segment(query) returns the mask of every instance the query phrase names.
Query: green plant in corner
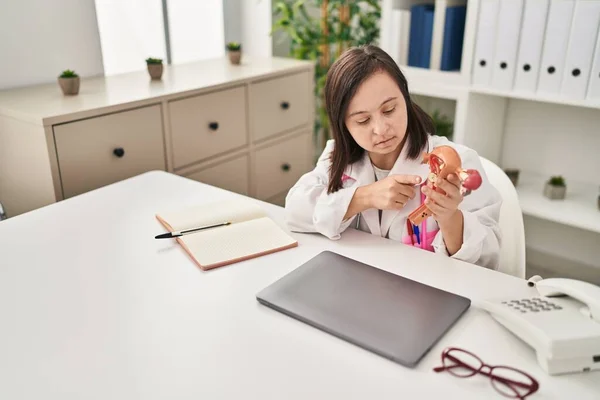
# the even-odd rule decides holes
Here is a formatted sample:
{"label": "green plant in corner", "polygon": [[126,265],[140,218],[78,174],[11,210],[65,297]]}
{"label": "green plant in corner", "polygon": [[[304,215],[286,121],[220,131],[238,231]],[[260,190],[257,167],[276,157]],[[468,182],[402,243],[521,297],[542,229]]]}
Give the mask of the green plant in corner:
{"label": "green plant in corner", "polygon": [[79,75],[74,72],[76,71],[70,70],[64,70],[59,77],[62,78],[77,78],[78,76]]}
{"label": "green plant in corner", "polygon": [[453,133],[453,128],[454,124],[452,120],[445,115],[441,114],[439,110],[436,109],[431,116],[434,124],[435,130],[435,134],[439,136],[444,136],[451,140]]}
{"label": "green plant in corner", "polygon": [[[343,51],[351,47],[369,44],[376,44],[380,34],[379,22],[381,15],[381,6],[379,0],[280,0],[273,3],[274,11],[272,33],[281,32],[290,39],[290,55],[297,59],[312,60],[316,62],[315,69],[315,75],[316,119],[314,129],[315,139],[320,138],[319,147],[324,148],[326,142],[330,137],[328,120],[323,101],[323,91],[327,73],[331,65]],[[321,11],[317,16],[312,16],[306,6]]]}
{"label": "green plant in corner", "polygon": [[163,60],[158,58],[152,58],[150,57],[145,60],[147,64],[162,64]]}

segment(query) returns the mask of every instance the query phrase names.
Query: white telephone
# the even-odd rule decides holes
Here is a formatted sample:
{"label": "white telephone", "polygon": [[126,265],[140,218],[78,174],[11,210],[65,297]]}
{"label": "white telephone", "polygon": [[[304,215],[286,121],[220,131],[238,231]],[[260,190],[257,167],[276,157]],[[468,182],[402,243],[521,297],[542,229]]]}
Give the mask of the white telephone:
{"label": "white telephone", "polygon": [[479,307],[489,312],[492,317],[535,349],[538,362],[545,372],[551,375],[596,370],[600,370],[600,287],[586,282],[562,278],[550,278],[536,281],[529,280],[530,286],[535,286],[540,296],[525,298],[513,298],[489,299],[478,304]]}

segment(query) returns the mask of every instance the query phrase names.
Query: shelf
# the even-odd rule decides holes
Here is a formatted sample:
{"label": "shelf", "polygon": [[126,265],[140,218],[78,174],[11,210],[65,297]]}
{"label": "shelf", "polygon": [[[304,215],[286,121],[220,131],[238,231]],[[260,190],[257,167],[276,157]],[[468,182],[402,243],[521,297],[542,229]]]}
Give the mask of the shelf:
{"label": "shelf", "polygon": [[600,233],[600,211],[597,206],[597,201],[599,185],[594,183],[586,184],[567,180],[567,191],[565,200],[550,200],[543,195],[544,184],[548,177],[532,174],[525,174],[521,172],[517,188],[520,204],[524,214],[562,224],[594,232]]}
{"label": "shelf", "polygon": [[541,94],[510,91],[497,90],[493,88],[478,86],[469,86],[469,92],[509,98],[556,104],[590,108],[596,109],[600,109],[600,99],[594,100],[580,100],[568,99],[558,95],[553,96]]}
{"label": "shelf", "polygon": [[400,65],[400,69],[406,77],[410,92],[415,94],[434,97],[456,100],[468,94],[468,86],[463,75],[459,72],[453,72],[443,71]]}

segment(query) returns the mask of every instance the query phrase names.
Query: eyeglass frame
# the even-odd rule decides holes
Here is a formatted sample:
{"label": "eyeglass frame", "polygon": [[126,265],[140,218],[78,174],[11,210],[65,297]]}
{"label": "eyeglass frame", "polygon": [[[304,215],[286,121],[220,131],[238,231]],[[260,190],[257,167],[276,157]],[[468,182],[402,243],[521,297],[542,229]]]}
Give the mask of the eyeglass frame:
{"label": "eyeglass frame", "polygon": [[[456,347],[448,347],[442,351],[441,357],[442,361],[442,366],[435,367],[432,369],[436,372],[442,372],[446,370],[454,376],[461,378],[466,378],[471,377],[477,374],[481,374],[489,377],[491,381],[496,380],[512,389],[516,394],[515,398],[522,400],[536,392],[540,386],[538,381],[533,377],[524,371],[505,365],[490,365],[483,362],[478,356],[467,350]],[[523,375],[531,380],[532,384],[530,385],[515,381],[505,377],[497,376],[492,373],[495,368],[502,368],[514,371]],[[473,357],[480,362],[480,367],[477,369],[465,363],[453,356],[448,354],[454,350],[465,353]],[[470,370],[474,372],[469,375],[458,375],[449,371],[452,366],[448,366],[444,365],[444,362],[447,357],[457,365]],[[530,391],[522,395],[517,392],[511,385],[517,386],[521,388],[528,389]],[[506,397],[511,397],[502,392],[492,385],[495,390]],[[485,367],[490,371],[482,371]]]}

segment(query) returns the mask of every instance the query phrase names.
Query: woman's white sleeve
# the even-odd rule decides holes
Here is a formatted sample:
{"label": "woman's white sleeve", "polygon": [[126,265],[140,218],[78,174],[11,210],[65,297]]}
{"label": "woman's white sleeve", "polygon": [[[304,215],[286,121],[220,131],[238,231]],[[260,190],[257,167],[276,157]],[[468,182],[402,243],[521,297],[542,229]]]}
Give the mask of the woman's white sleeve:
{"label": "woman's white sleeve", "polygon": [[327,147],[319,159],[315,168],[311,171],[303,175],[287,194],[285,204],[285,212],[287,224],[291,231],[309,233],[320,233],[329,238],[336,240],[340,238],[342,233],[352,224],[356,216],[343,221],[344,216],[358,186],[355,181],[351,186],[345,187],[332,194],[327,194],[327,189],[329,180],[328,175],[330,165],[329,154],[332,149],[332,143],[328,143]]}
{"label": "woman's white sleeve", "polygon": [[[475,151],[468,149],[462,155],[464,169],[476,169],[482,177],[482,185],[476,190],[472,191],[470,195],[465,196],[459,207],[463,214],[464,223],[463,230],[463,243],[461,248],[451,257],[484,267],[496,270],[499,265],[499,258],[501,239],[501,234],[499,226],[499,216],[502,203],[501,195],[488,180],[478,155]],[[440,230],[432,243],[435,252],[449,255]]]}

